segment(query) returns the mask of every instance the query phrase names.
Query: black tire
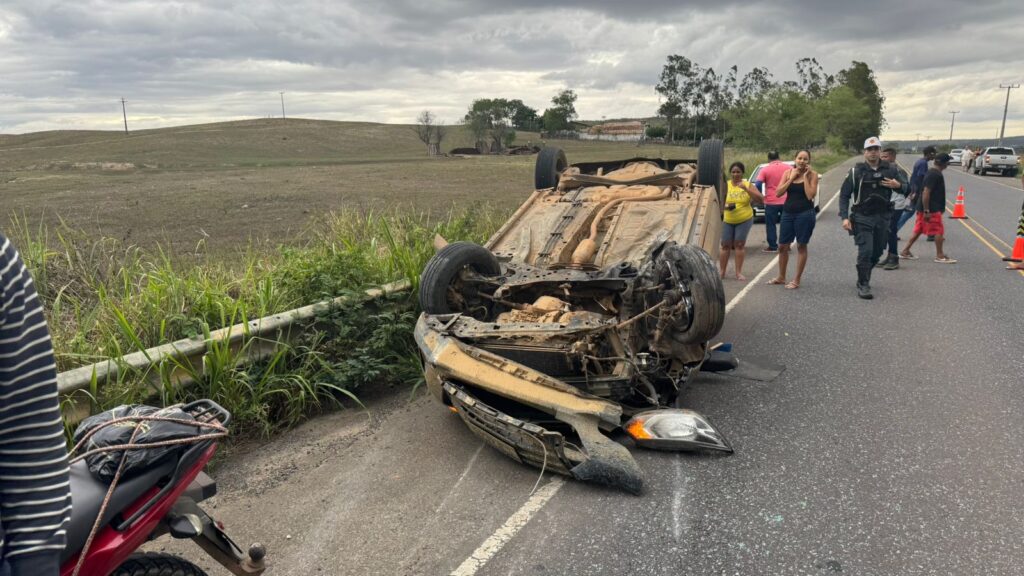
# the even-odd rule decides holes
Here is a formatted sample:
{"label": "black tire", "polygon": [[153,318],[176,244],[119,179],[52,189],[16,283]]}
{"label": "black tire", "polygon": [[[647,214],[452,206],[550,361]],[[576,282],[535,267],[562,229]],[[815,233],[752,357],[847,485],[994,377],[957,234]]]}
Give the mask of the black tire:
{"label": "black tire", "polygon": [[687,245],[668,244],[659,258],[672,260],[685,281],[689,284],[692,296],[694,317],[689,327],[680,327],[673,333],[673,339],[683,344],[700,344],[708,341],[718,334],[724,324],[725,314],[725,300],[724,287],[717,266],[709,254],[699,247]]}
{"label": "black tire", "polygon": [[188,561],[168,554],[158,553],[133,554],[110,575],[113,576],[208,576],[206,572]]}
{"label": "black tire", "polygon": [[487,249],[477,244],[469,242],[455,242],[447,245],[436,253],[427,263],[420,277],[419,300],[421,309],[428,314],[447,314],[466,311],[460,309],[449,299],[449,289],[458,278],[461,271],[468,267],[480,274],[487,276],[496,276],[500,274],[500,265],[496,257]]}
{"label": "black tire", "polygon": [[535,166],[535,190],[554,188],[558,185],[562,171],[568,167],[566,156],[563,150],[557,147],[543,147],[538,155]]}
{"label": "black tire", "polygon": [[720,204],[724,209],[727,187],[724,175],[724,146],[722,141],[717,139],[708,139],[701,142],[698,151],[697,178],[697,184],[715,187],[718,194]]}

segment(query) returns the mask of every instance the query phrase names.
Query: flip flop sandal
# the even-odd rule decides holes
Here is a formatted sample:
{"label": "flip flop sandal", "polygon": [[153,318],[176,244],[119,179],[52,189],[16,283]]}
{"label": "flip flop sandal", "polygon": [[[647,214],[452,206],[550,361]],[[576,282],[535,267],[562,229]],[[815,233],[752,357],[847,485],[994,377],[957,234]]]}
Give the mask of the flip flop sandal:
{"label": "flip flop sandal", "polygon": [[785,286],[786,289],[798,289],[800,288],[800,284],[790,281]]}
{"label": "flip flop sandal", "polygon": [[957,263],[957,260],[949,257],[945,257],[943,258],[936,258],[935,257],[934,262],[939,263],[950,264]]}
{"label": "flip flop sandal", "polygon": [[898,257],[901,259],[912,260],[916,260],[919,258],[918,257],[908,252],[907,254],[899,253]]}
{"label": "flip flop sandal", "polygon": [[782,280],[778,280],[777,278],[774,278],[767,281],[768,286],[769,285],[784,285],[786,282]]}

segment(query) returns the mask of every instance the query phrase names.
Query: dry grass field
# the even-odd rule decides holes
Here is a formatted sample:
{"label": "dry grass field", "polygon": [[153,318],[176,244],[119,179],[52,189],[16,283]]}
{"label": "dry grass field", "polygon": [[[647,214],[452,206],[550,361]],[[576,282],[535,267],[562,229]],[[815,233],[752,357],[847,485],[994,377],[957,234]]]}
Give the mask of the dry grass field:
{"label": "dry grass field", "polygon": [[[129,136],[115,132],[59,131],[0,137],[0,231],[9,227],[7,216],[18,215],[32,225],[42,223],[52,230],[60,221],[91,236],[106,236],[151,249],[158,244],[172,253],[188,253],[202,243],[209,255],[227,256],[253,243],[290,243],[327,212],[343,210],[418,213],[440,216],[470,204],[484,204],[501,211],[514,209],[531,191],[534,156],[499,156],[428,158],[410,126],[290,119],[265,119],[132,132]],[[604,142],[560,141],[550,142],[566,149],[570,162],[634,156],[695,157],[694,149]],[[460,128],[452,128],[443,149],[470,145],[471,138]],[[518,143],[538,142],[537,134],[523,133]]]}

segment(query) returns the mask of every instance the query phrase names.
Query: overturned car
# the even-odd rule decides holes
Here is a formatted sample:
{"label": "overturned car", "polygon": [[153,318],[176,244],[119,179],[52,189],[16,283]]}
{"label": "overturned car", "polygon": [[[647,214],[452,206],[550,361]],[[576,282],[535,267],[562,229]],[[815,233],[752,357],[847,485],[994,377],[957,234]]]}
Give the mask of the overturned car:
{"label": "overturned car", "polygon": [[726,439],[700,414],[676,405],[682,388],[710,357],[708,342],[720,331],[725,315],[724,290],[714,262],[718,254],[724,191],[722,142],[703,141],[696,160],[635,159],[569,164],[560,148],[543,148],[536,161],[534,193],[484,246],[464,242],[444,243],[422,272],[419,296],[422,312],[414,333],[424,358],[427,387],[485,441],[517,461],[581,479],[640,492],[643,474],[625,446],[607,435],[625,431],[638,446],[671,450],[700,449],[732,451]]}

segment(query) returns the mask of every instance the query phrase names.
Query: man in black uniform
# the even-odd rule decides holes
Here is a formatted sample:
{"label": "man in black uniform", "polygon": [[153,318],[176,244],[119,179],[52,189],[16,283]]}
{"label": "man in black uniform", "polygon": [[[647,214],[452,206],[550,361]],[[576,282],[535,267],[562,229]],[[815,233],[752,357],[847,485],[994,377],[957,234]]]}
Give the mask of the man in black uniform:
{"label": "man in black uniform", "polygon": [[857,295],[863,299],[873,299],[870,284],[872,270],[884,251],[888,238],[890,219],[892,215],[892,191],[901,187],[896,168],[880,159],[881,141],[873,135],[864,142],[864,162],[856,164],[842,184],[839,212],[843,228],[853,235],[858,249],[857,268]]}

